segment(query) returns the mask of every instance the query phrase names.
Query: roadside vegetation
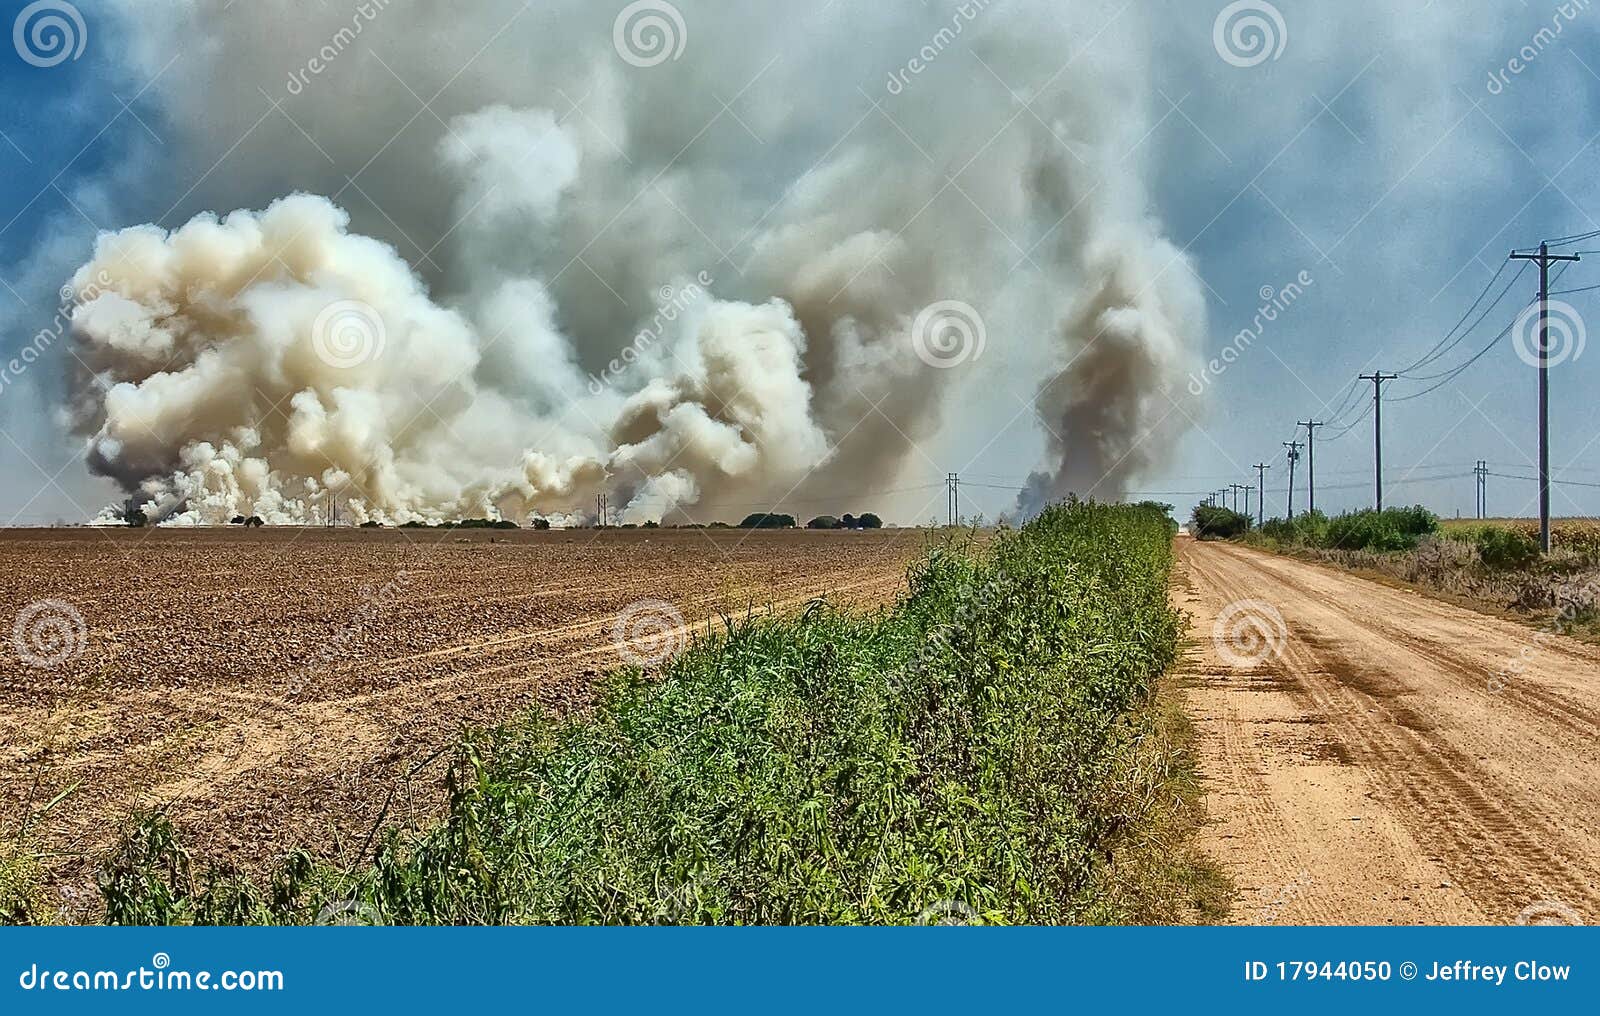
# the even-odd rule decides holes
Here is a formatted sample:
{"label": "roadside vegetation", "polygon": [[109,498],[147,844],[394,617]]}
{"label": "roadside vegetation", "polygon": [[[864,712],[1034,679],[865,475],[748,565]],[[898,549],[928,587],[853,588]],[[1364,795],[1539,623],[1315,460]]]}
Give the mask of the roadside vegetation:
{"label": "roadside vegetation", "polygon": [[1201,505],[1194,508],[1190,524],[1190,531],[1193,536],[1202,540],[1236,539],[1248,533],[1252,527],[1249,517],[1226,508]]}
{"label": "roadside vegetation", "polygon": [[213,867],[191,857],[159,814],[140,817],[100,871],[106,919],[114,923],[309,923],[332,920],[414,924],[499,923],[1115,923],[1206,919],[1221,913],[1226,887],[1189,847],[1199,817],[1188,730],[1179,712],[1158,696],[1159,679],[1177,655],[1182,621],[1168,602],[1171,523],[1159,508],[1071,503],[992,539],[936,545],[910,570],[907,591],[893,608],[867,615],[816,602],[797,617],[750,617],[700,639],[653,677],[632,669],[613,675],[592,712],[564,717],[537,714],[464,740],[448,776],[449,809],[437,828],[380,834],[370,863],[344,870],[297,852],[264,876]]}
{"label": "roadside vegetation", "polygon": [[1413,549],[1424,539],[1438,533],[1440,522],[1434,514],[1422,507],[1354,511],[1331,518],[1318,511],[1304,512],[1291,519],[1274,518],[1257,527],[1250,517],[1222,507],[1199,505],[1194,508],[1190,526],[1192,535],[1200,539],[1238,540],[1276,550],[1348,551],[1387,552]]}
{"label": "roadside vegetation", "polygon": [[51,905],[45,883],[45,871],[37,857],[21,841],[0,842],[0,924],[41,924],[51,922],[55,917],[55,909]]}
{"label": "roadside vegetation", "polygon": [[1317,512],[1303,513],[1292,520],[1274,519],[1236,538],[1248,544],[1329,563],[1415,585],[1482,608],[1510,613],[1539,624],[1556,619],[1564,632],[1600,641],[1600,524],[1582,520],[1560,520],[1554,525],[1552,554],[1540,555],[1537,523],[1528,520],[1442,521],[1424,507],[1356,511],[1330,519]]}

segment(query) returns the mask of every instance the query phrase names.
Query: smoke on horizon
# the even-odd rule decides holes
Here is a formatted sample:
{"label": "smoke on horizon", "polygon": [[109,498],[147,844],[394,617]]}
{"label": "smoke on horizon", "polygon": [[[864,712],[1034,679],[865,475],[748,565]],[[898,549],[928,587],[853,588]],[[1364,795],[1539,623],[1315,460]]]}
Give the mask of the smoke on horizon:
{"label": "smoke on horizon", "polygon": [[[1205,337],[1205,308],[1191,267],[1151,216],[1137,154],[1148,127],[1140,51],[1107,47],[1060,64],[1073,39],[1110,12],[1090,3],[1069,14],[1046,2],[808,13],[781,4],[675,5],[681,19],[658,22],[669,56],[649,55],[608,9],[569,0],[526,13],[497,0],[464,13],[393,1],[317,76],[292,76],[347,21],[278,4],[201,3],[183,22],[139,21],[144,60],[157,68],[172,45],[191,53],[159,83],[180,152],[241,152],[197,184],[173,219],[104,233],[72,283],[89,297],[75,309],[71,423],[89,444],[89,463],[166,521],[209,524],[248,514],[279,523],[319,521],[330,493],[359,522],[579,513],[604,489],[633,522],[730,502],[779,507],[830,491],[883,489],[928,466],[924,452],[975,382],[999,370],[1034,392],[1048,452],[1017,505],[1025,514],[1069,493],[1112,499],[1154,464],[1189,420],[1182,383]],[[277,143],[234,136],[259,116],[291,121]],[[996,90],[995,73],[1040,92]]]}

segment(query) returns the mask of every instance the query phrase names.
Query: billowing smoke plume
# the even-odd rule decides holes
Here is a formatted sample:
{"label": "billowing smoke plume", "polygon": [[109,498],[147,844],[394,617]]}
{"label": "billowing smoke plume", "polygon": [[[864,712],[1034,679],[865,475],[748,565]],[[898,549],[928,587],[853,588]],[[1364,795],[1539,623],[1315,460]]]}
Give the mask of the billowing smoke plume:
{"label": "billowing smoke plume", "polygon": [[1045,425],[1048,458],[1020,506],[1074,492],[1112,498],[1156,460],[1188,413],[1172,402],[1205,326],[1190,267],[1150,220],[1136,158],[1148,128],[1137,52],[1109,47],[1061,65],[1079,31],[1116,12],[1089,4],[1069,16],[1050,3],[911,5],[911,11],[679,3],[657,24],[665,50],[652,52],[604,3],[482,3],[466,14],[422,4],[375,4],[353,34],[345,15],[218,0],[176,25],[138,15],[143,59],[158,70],[174,45],[191,54],[159,78],[177,149],[218,164],[163,222],[104,234],[72,284],[84,296],[73,317],[79,371],[70,408],[96,471],[115,479],[155,517],[205,523],[248,514],[279,522],[319,520],[331,499],[358,521],[579,512],[603,489],[634,521],[729,505],[773,507],[925,477],[950,405],[1002,383],[1026,386]]}

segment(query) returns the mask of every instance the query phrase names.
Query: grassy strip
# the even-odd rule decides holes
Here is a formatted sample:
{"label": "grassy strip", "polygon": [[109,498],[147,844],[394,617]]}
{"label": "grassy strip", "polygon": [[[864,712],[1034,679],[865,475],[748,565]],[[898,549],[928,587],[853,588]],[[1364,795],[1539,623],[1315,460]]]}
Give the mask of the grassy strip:
{"label": "grassy strip", "polygon": [[1193,798],[1170,715],[1153,701],[1157,678],[1175,659],[1181,621],[1166,599],[1171,557],[1168,522],[1155,508],[1068,504],[986,546],[934,549],[910,572],[908,592],[892,611],[866,617],[817,604],[795,619],[751,619],[689,649],[658,683],[626,671],[614,677],[592,716],[562,720],[537,716],[467,741],[449,777],[450,803],[445,822],[420,838],[389,834],[372,865],[350,873],[292,855],[265,887],[230,871],[197,872],[160,820],[142,822],[102,870],[107,919],[119,923],[302,923],[348,915],[394,923],[895,923],[976,917],[995,924],[1177,919],[1206,897],[1188,860],[1176,857]]}
{"label": "grassy strip", "polygon": [[1593,642],[1600,641],[1600,528],[1583,520],[1561,520],[1556,527],[1553,552],[1541,557],[1537,545],[1538,523],[1524,520],[1452,520],[1428,526],[1431,516],[1421,509],[1401,509],[1388,524],[1376,512],[1365,512],[1366,520],[1340,535],[1328,521],[1315,514],[1299,516],[1290,524],[1277,519],[1246,535],[1241,542],[1310,561],[1334,565],[1363,576],[1428,593],[1456,605],[1542,627],[1553,625],[1562,633]]}
{"label": "grassy strip", "polygon": [[1347,512],[1331,519],[1318,511],[1304,512],[1289,520],[1275,518],[1244,534],[1245,542],[1266,546],[1272,549],[1299,548],[1334,551],[1396,552],[1415,548],[1421,540],[1438,532],[1439,520],[1431,511],[1418,507],[1391,508],[1380,511],[1365,509]]}
{"label": "grassy strip", "polygon": [[1234,886],[1213,860],[1201,854],[1196,838],[1206,819],[1196,753],[1194,727],[1171,683],[1164,682],[1156,697],[1130,716],[1134,734],[1124,742],[1110,790],[1111,810],[1126,819],[1108,851],[1108,862],[1096,876],[1087,924],[1217,924],[1226,918],[1236,894]]}

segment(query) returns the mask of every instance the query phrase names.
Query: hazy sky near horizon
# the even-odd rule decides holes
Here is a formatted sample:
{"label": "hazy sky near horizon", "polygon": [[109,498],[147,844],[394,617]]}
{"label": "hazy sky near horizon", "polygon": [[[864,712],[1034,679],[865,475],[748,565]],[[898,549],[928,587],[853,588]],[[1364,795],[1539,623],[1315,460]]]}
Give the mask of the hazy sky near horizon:
{"label": "hazy sky near horizon", "polygon": [[[1426,0],[1243,3],[1160,0],[1083,4],[1054,73],[977,46],[1015,5],[931,2],[906,29],[837,1],[770,5],[772,31],[749,39],[739,61],[779,69],[738,88],[685,88],[678,118],[660,125],[662,146],[746,146],[743,167],[782,193],[846,135],[879,133],[952,162],[941,171],[964,183],[956,136],[978,147],[1015,124],[1036,125],[1072,156],[1075,121],[1040,116],[1044,97],[1064,79],[1083,91],[1067,98],[1099,119],[1139,126],[1121,158],[1094,163],[1112,187],[1144,197],[1136,216],[1184,256],[1171,271],[1192,270],[1205,304],[1190,370],[1138,425],[1163,446],[1129,487],[1186,508],[1210,489],[1255,481],[1254,463],[1269,463],[1267,512],[1282,512],[1287,474],[1282,441],[1305,440],[1296,420],[1329,420],[1316,449],[1319,508],[1367,506],[1372,496],[1371,388],[1357,374],[1411,368],[1449,335],[1444,352],[1385,387],[1385,500],[1471,515],[1477,459],[1499,473],[1528,478],[1536,460],[1536,371],[1519,350],[1535,273],[1505,256],[1542,240],[1600,231],[1600,11],[1584,3],[1503,3],[1468,11]],[[429,188],[397,154],[411,144],[430,153],[494,86],[491,71],[575,53],[574,67],[616,56],[613,22],[626,3],[587,4],[591,17],[544,16],[557,5],[484,2],[445,39],[417,32],[405,2],[386,3],[334,61],[339,78],[292,80],[362,4],[331,1],[315,14],[293,15],[285,4],[80,2],[82,53],[48,65],[21,42],[0,49],[0,84],[12,98],[0,120],[0,363],[16,356],[52,323],[62,286],[92,255],[96,235],[149,222],[173,229],[200,213],[260,208],[293,191],[340,195],[355,230],[388,243],[433,287],[451,275],[428,256],[453,226],[399,211]],[[969,482],[963,506],[991,517],[1008,510],[1045,453],[1048,427],[1037,406],[1049,342],[996,311],[981,355],[951,371],[937,423],[896,468],[827,511],[873,510],[904,523],[942,516],[942,476],[958,469]],[[86,463],[85,440],[65,418],[72,345],[65,337],[0,385],[0,524],[81,521],[121,495]],[[1600,329],[1600,253],[1559,274],[1563,344],[1551,385],[1556,514],[1600,514],[1600,352],[1586,348],[1588,320]],[[962,215],[1018,256],[1007,291],[1068,285],[1029,256],[1067,231],[1023,236],[978,187],[944,186],[915,216]],[[718,24],[718,4],[680,0],[682,64],[733,59],[741,34]],[[745,262],[734,233],[678,223],[688,259],[727,279]],[[1525,516],[1537,508],[1531,481],[1491,477],[1490,512]],[[582,80],[569,93],[530,95],[519,81],[505,85],[504,101],[585,114]],[[370,111],[370,142],[348,140],[327,107]],[[948,119],[915,104],[926,57]],[[819,102],[830,112],[781,137],[767,127]],[[456,67],[417,69],[433,47]],[[1562,252],[1600,250],[1600,238],[1564,245]],[[862,20],[860,49],[837,50]],[[950,293],[986,310],[983,293]],[[934,45],[940,24],[964,26]],[[8,22],[29,5],[7,2]],[[237,60],[252,45],[267,58]]]}

